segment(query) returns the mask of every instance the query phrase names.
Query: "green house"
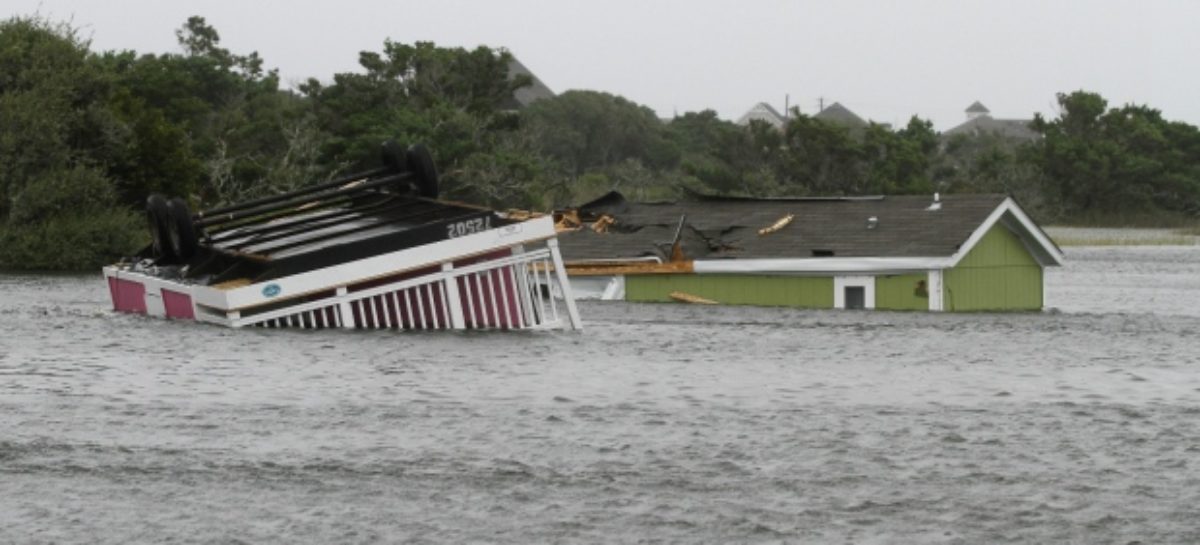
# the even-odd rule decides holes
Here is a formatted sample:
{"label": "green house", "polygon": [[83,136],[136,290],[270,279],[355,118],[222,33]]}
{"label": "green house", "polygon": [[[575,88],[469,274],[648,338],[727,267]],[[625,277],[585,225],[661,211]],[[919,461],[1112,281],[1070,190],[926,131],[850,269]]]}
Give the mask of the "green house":
{"label": "green house", "polygon": [[1061,265],[1063,253],[1011,198],[1001,195],[971,195],[755,199],[699,197],[679,202],[633,203],[613,192],[574,211],[585,225],[559,234],[560,246],[576,297],[634,301],[710,300],[717,303],[812,308],[965,311],[1040,310],[1044,304],[1044,267]]}

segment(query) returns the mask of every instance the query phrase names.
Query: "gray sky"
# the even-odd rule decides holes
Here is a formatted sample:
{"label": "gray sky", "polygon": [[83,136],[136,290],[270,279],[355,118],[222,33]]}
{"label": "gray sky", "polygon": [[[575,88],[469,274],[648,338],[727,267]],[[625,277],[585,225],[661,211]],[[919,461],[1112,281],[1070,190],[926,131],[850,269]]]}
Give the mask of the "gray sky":
{"label": "gray sky", "polygon": [[999,118],[1027,118],[1034,112],[1055,116],[1055,92],[1084,89],[1101,93],[1113,106],[1131,102],[1157,107],[1169,119],[1200,125],[1200,1],[1036,0],[826,1],[524,1],[242,0],[174,1],[152,0],[5,0],[0,16],[41,14],[55,20],[70,20],[93,40],[93,49],[132,49],[142,52],[178,52],[174,32],[191,14],[202,15],[220,32],[224,46],[237,53],[259,52],[268,67],[278,67],[285,82],[356,70],[360,50],[380,50],[385,37],[399,42],[433,41],[442,46],[506,46],[556,93],[575,88],[609,91],[654,109],[662,116],[709,108],[732,120],[760,101],[781,109],[786,96],[805,113],[815,114],[819,100],[840,102],[864,118],[901,125],[913,114],[932,120],[939,131],[965,120],[964,108],[979,99]]}

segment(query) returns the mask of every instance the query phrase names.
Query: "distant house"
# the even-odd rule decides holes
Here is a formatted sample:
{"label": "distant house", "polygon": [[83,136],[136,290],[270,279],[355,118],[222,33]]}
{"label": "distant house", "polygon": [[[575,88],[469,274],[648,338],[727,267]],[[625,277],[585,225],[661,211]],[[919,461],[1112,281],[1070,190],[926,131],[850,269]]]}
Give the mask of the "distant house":
{"label": "distant house", "polygon": [[996,119],[991,116],[989,110],[977,100],[965,110],[967,121],[942,133],[942,138],[947,139],[958,135],[971,136],[993,135],[1016,140],[1036,140],[1041,136],[1030,127],[1031,119]]}
{"label": "distant house", "polygon": [[[832,124],[844,127],[853,131],[866,128],[870,123],[839,103],[835,102],[812,116],[814,118]],[[765,122],[781,130],[787,123],[787,115],[782,115],[769,104],[762,102],[755,105],[739,118],[736,123],[743,126],[749,125],[751,121],[756,120]]]}
{"label": "distant house", "polygon": [[1044,267],[1061,265],[1063,253],[1012,199],[1001,195],[976,195],[750,199],[703,197],[678,202],[632,203],[615,191],[576,210],[585,226],[559,235],[561,250],[576,296],[647,302],[697,297],[725,304],[819,308],[953,311],[1040,310],[1044,303]]}
{"label": "distant house", "polygon": [[508,66],[508,75],[510,80],[518,75],[530,76],[531,81],[530,85],[515,90],[511,99],[502,105],[502,109],[511,110],[523,109],[538,100],[555,97],[555,93],[551,90],[534,74],[514,56]]}
{"label": "distant house", "polygon": [[754,106],[739,118],[736,123],[743,126],[748,126],[751,122],[756,120],[765,122],[778,129],[782,129],[786,123],[786,118],[782,115],[770,105],[764,102],[760,102]]}
{"label": "distant house", "polygon": [[812,117],[829,123],[839,125],[851,129],[860,129],[868,127],[868,122],[863,119],[853,112],[839,103],[836,102],[831,105],[823,109]]}

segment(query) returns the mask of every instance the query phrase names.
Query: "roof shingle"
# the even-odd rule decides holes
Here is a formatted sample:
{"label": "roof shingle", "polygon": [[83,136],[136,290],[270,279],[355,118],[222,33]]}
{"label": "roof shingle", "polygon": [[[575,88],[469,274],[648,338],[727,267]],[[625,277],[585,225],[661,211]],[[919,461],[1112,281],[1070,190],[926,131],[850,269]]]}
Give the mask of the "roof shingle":
{"label": "roof shingle", "polygon": [[[691,259],[754,258],[807,258],[817,256],[858,257],[935,257],[952,255],[1005,199],[1003,195],[943,195],[939,209],[929,209],[933,201],[930,196],[895,196],[868,198],[731,199],[711,198],[662,203],[632,203],[615,193],[579,207],[583,215],[609,213],[618,221],[607,233],[598,234],[589,229],[559,233],[561,251],[566,261],[644,257],[651,254],[665,259],[669,256],[669,246],[681,216],[686,216],[683,243],[685,254]],[[777,232],[759,236],[758,230],[772,225],[790,213],[796,217]],[[871,216],[877,219],[873,227],[868,227]]]}

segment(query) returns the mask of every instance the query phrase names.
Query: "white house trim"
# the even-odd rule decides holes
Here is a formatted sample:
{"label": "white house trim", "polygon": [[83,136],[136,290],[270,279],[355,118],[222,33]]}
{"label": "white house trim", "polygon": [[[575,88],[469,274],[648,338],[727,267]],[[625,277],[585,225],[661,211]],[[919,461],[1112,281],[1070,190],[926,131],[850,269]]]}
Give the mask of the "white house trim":
{"label": "white house trim", "polygon": [[943,284],[943,271],[938,269],[933,269],[928,271],[926,288],[928,293],[929,307],[930,311],[944,311]]}
{"label": "white house trim", "polygon": [[826,273],[830,274],[859,272],[874,273],[926,270],[951,266],[949,257],[908,257],[890,258],[866,257],[841,258],[827,258],[740,259],[704,260],[697,260],[693,262],[694,273]]}
{"label": "white house trim", "polygon": [[[1037,242],[1040,248],[1051,261],[1042,265],[1061,265],[1064,258],[1063,254],[1052,241],[1047,238],[1041,230],[1015,202],[1012,198],[1008,197],[999,205],[950,258],[949,268],[957,265],[970,251],[1003,216],[1006,212],[1012,215],[1033,240]],[[1033,256],[1037,258],[1038,252],[1030,251]]]}
{"label": "white house trim", "polygon": [[875,308],[875,276],[855,275],[853,276],[834,276],[834,308],[839,309],[845,309],[845,287],[860,287],[864,288],[864,308],[869,310]]}

